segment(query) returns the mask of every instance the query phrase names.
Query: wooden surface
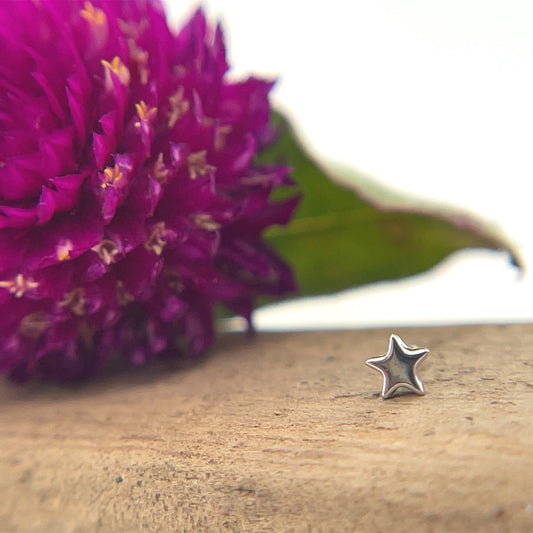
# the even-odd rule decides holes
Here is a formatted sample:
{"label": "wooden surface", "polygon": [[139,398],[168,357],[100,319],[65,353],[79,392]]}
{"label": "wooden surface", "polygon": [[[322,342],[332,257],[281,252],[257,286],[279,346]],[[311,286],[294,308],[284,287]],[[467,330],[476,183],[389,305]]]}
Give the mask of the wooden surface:
{"label": "wooden surface", "polygon": [[195,365],[156,364],[145,370],[110,374],[97,382],[72,389],[33,384],[22,388],[0,382],[0,531],[190,531],[395,532],[432,531],[533,532],[533,325],[398,329],[405,342],[432,349],[420,372],[427,389],[427,396],[406,395],[385,401],[380,398],[381,375],[362,364],[367,357],[386,353],[389,331],[318,332],[290,334],[264,334],[252,339],[239,335],[224,335],[210,355]]}

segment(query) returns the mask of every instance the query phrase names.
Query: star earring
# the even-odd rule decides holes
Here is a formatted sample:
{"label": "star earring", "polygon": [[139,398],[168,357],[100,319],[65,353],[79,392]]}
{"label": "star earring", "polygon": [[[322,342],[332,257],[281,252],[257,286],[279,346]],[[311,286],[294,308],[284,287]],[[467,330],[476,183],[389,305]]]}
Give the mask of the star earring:
{"label": "star earring", "polygon": [[390,338],[388,350],[385,355],[368,359],[365,363],[369,366],[381,372],[383,376],[383,381],[382,398],[387,399],[393,396],[399,388],[405,388],[412,392],[421,395],[425,394],[424,386],[417,374],[418,367],[428,354],[430,350],[410,347],[405,344],[399,336],[393,334]]}

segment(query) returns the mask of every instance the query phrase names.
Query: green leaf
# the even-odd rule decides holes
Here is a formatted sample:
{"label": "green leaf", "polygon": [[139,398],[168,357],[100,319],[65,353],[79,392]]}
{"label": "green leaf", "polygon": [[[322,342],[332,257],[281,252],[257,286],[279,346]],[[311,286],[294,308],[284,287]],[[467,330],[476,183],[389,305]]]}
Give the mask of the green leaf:
{"label": "green leaf", "polygon": [[[511,249],[496,232],[471,216],[432,205],[423,206],[420,202],[414,203],[374,182],[362,173],[340,169],[335,172],[336,183],[304,150],[284,117],[277,113],[275,122],[282,132],[277,144],[263,156],[267,160],[289,164],[292,168],[292,175],[304,196],[292,222],[286,228],[277,227],[270,229],[266,236],[269,241],[292,265],[303,294],[325,293],[376,281],[400,278],[427,270],[458,249],[476,247]],[[295,193],[292,189],[275,196],[279,198]],[[519,264],[515,254],[510,252],[515,264]]]}

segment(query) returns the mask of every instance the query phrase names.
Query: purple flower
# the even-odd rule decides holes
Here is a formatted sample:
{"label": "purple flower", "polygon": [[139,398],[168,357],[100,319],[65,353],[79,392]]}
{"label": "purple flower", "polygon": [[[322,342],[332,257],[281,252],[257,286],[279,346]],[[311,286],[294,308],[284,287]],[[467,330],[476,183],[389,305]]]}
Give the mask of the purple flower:
{"label": "purple flower", "polygon": [[111,355],[119,353],[136,365],[154,357],[183,353],[200,354],[213,340],[213,308],[218,302],[249,319],[255,298],[260,294],[281,295],[296,288],[290,270],[262,240],[262,230],[273,224],[287,224],[296,205],[296,199],[280,202],[268,200],[274,188],[290,183],[287,168],[256,163],[256,155],[273,140],[268,99],[272,83],[252,77],[242,82],[228,81],[222,30],[210,27],[199,10],[177,36],[169,31],[162,7],[155,1],[20,0],[0,3],[0,265],[0,371],[20,381],[34,375],[66,381],[94,374]]}

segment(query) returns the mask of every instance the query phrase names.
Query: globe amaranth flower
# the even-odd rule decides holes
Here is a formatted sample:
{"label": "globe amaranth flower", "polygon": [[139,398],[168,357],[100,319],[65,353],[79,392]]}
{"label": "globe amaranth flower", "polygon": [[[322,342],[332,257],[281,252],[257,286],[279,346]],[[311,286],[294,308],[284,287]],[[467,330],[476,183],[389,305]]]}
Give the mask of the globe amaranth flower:
{"label": "globe amaranth flower", "polygon": [[151,358],[186,352],[196,354],[206,349],[213,339],[213,308],[218,302],[249,319],[255,298],[260,294],[279,295],[295,289],[291,271],[263,241],[261,232],[270,225],[287,223],[296,205],[296,199],[275,202],[269,199],[274,188],[290,183],[288,168],[257,163],[256,155],[273,140],[268,95],[273,83],[252,77],[240,82],[228,80],[222,30],[209,25],[200,9],[176,36],[169,30],[162,7],[154,0],[79,1],[73,0],[22,0],[0,3],[0,314],[0,372],[20,380],[36,375],[65,381],[93,374],[112,354],[119,353],[137,365]]}

